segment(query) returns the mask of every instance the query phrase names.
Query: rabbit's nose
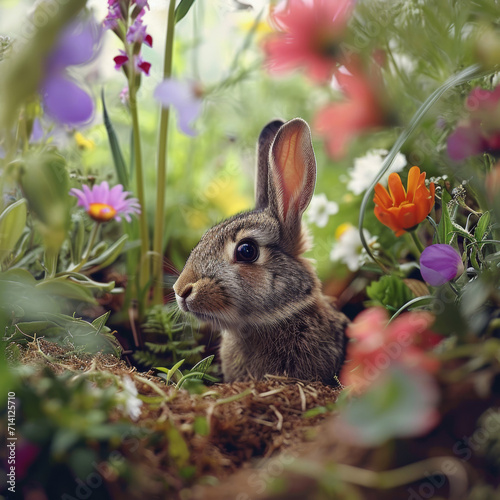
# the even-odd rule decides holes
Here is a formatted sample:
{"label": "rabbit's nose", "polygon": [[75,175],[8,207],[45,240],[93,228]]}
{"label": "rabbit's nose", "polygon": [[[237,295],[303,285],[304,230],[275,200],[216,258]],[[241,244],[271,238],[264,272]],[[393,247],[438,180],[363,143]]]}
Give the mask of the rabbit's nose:
{"label": "rabbit's nose", "polygon": [[192,284],[188,284],[180,291],[179,296],[183,299],[187,299],[192,292],[193,290],[193,286]]}

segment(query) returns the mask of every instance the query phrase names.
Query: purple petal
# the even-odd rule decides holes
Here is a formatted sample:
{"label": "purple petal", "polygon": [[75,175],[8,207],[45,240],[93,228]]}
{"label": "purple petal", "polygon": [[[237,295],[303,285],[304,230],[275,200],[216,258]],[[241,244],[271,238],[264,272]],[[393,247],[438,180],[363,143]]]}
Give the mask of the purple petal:
{"label": "purple petal", "polygon": [[169,79],[160,83],[155,89],[154,96],[164,107],[173,106],[176,108],[178,115],[178,126],[181,131],[188,135],[196,135],[196,131],[190,125],[197,119],[201,112],[202,108],[202,100],[196,94],[196,90],[195,86],[192,82]]}
{"label": "purple petal", "polygon": [[43,128],[39,119],[40,118],[35,118],[33,122],[32,130],[30,138],[30,142],[34,143],[38,142],[43,139],[44,133]]}
{"label": "purple petal", "polygon": [[77,197],[78,201],[77,206],[81,206],[85,208],[87,210],[89,207],[89,202],[87,197],[85,193],[79,189],[73,188],[71,189],[70,190],[70,194],[76,197]]}
{"label": "purple petal", "polygon": [[486,147],[482,133],[480,125],[478,122],[473,122],[468,126],[458,126],[455,130],[448,138],[447,145],[447,151],[450,158],[455,161],[459,161],[478,154],[484,151]]}
{"label": "purple petal", "polygon": [[420,258],[420,269],[423,279],[432,286],[439,286],[453,279],[463,272],[463,265],[462,258],[452,246],[444,244],[435,244],[424,249]]}
{"label": "purple petal", "polygon": [[84,184],[82,187],[84,193],[88,203],[89,204],[94,202],[93,195],[93,193],[88,186]]}
{"label": "purple petal", "polygon": [[81,88],[75,83],[61,76],[52,76],[45,80],[42,90],[43,101],[45,111],[54,119],[62,123],[70,125],[82,124],[87,122],[92,118],[94,110],[94,105],[90,95]]}
{"label": "purple petal", "polygon": [[56,44],[54,49],[49,57],[48,63],[50,68],[64,68],[68,66],[84,64],[88,62],[96,55],[102,32],[100,28],[92,17],[87,20],[79,20],[73,23],[64,30]]}

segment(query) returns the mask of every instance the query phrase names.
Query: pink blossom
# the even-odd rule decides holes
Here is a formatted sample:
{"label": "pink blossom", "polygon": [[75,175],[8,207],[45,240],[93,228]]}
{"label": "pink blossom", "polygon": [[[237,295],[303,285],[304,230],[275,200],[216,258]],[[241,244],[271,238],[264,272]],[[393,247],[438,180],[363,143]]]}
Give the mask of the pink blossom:
{"label": "pink blossom", "polygon": [[128,62],[129,58],[125,51],[120,49],[120,51],[119,49],[120,55],[114,57],[115,67],[116,70],[119,70],[122,66]]}
{"label": "pink blossom", "polygon": [[94,185],[91,190],[88,186],[83,185],[81,190],[74,188],[70,190],[70,194],[78,198],[78,206],[82,206],[93,219],[98,222],[106,222],[112,219],[120,221],[123,216],[129,223],[131,220],[131,215],[140,213],[141,209],[137,199],[128,197],[131,193],[123,190],[123,186],[119,184],[110,189],[109,184],[105,181],[98,185]]}
{"label": "pink blossom", "polygon": [[491,91],[477,87],[472,90],[467,98],[465,106],[469,113],[468,117],[460,122],[454,132],[448,137],[447,146],[447,151],[449,156],[452,160],[459,161],[469,157],[486,152],[492,153],[498,156],[500,153],[500,119],[498,118],[500,109],[500,85]]}
{"label": "pink blossom", "polygon": [[316,114],[313,125],[317,133],[325,137],[327,150],[331,157],[337,159],[346,154],[347,145],[361,132],[385,124],[386,116],[384,110],[373,81],[356,68],[350,68],[350,74],[338,72],[336,78],[347,99],[343,101],[328,104]]}
{"label": "pink blossom", "polygon": [[320,82],[329,80],[335,68],[340,50],[339,45],[346,29],[353,5],[353,0],[312,0],[312,3],[304,0],[289,0],[286,4],[285,8],[271,12],[271,24],[276,28],[277,32],[269,36],[264,42],[263,48],[267,56],[267,63],[270,70],[277,72],[287,71],[300,67],[304,67],[309,77]]}
{"label": "pink blossom", "polygon": [[126,36],[126,40],[129,44],[133,44],[137,43],[140,44],[144,43],[150,47],[152,47],[153,41],[152,36],[146,33],[147,26],[143,24],[142,20],[142,16],[138,16],[134,21],[134,23],[130,26]]}
{"label": "pink blossom", "polygon": [[380,376],[382,372],[394,363],[412,368],[417,368],[432,372],[436,371],[439,366],[439,361],[428,351],[441,341],[441,337],[428,329],[434,321],[434,316],[426,312],[410,312],[403,314],[388,325],[388,316],[386,310],[381,308],[370,308],[359,314],[347,330],[347,335],[351,340],[347,348],[347,360],[341,372],[341,380],[344,385],[351,386],[355,392],[362,392],[375,380]]}

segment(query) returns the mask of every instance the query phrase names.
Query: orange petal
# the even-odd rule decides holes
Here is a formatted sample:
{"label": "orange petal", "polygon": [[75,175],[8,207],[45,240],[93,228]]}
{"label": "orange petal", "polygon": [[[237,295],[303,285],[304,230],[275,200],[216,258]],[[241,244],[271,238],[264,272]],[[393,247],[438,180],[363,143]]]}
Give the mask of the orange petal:
{"label": "orange petal", "polygon": [[[415,193],[419,185],[420,178],[421,176],[419,167],[415,166],[410,169],[408,177],[407,188],[407,193],[406,200],[410,202],[414,202]],[[425,172],[424,174],[423,173],[425,179]]]}
{"label": "orange petal", "polygon": [[375,216],[380,222],[394,231],[398,231],[402,229],[401,228],[394,214],[380,207],[375,207],[374,212]]}
{"label": "orange petal", "polygon": [[411,203],[402,206],[400,210],[399,216],[398,220],[402,228],[407,229],[412,228],[418,224],[422,220],[418,220],[417,207],[415,204]]}
{"label": "orange petal", "polygon": [[396,173],[391,173],[388,180],[388,185],[390,194],[395,206],[399,206],[406,199],[406,195],[405,190],[402,184],[400,176]]}
{"label": "orange petal", "polygon": [[375,192],[374,201],[376,205],[386,208],[393,206],[393,201],[390,196],[386,189],[382,184],[378,183],[374,189]]}

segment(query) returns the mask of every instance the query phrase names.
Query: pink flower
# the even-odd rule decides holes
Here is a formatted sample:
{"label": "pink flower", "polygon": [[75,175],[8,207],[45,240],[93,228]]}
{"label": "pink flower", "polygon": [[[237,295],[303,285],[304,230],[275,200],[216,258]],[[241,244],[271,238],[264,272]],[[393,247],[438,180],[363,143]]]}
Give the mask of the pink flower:
{"label": "pink flower", "polygon": [[343,384],[351,386],[355,392],[362,392],[390,366],[395,363],[412,368],[417,368],[432,372],[437,371],[440,362],[431,354],[427,352],[441,341],[441,337],[428,329],[434,320],[433,316],[426,312],[410,312],[403,314],[387,326],[388,315],[385,309],[379,308],[370,308],[359,314],[347,330],[347,335],[351,340],[347,348],[347,360],[341,372],[341,380]]}
{"label": "pink flower", "polygon": [[202,110],[202,92],[199,85],[196,82],[171,79],[166,79],[155,88],[154,96],[164,107],[173,106],[176,108],[178,119],[178,126],[181,131],[187,135],[193,136],[197,133],[192,127],[192,123],[197,119]]}
{"label": "pink flower", "polygon": [[83,206],[91,218],[98,222],[106,222],[112,219],[120,221],[122,217],[130,223],[132,214],[137,214],[141,212],[140,206],[136,198],[127,198],[131,193],[123,190],[123,186],[119,184],[110,189],[108,183],[105,181],[98,185],[94,185],[91,190],[86,184],[82,186],[83,191],[75,188],[70,190],[70,194],[78,198],[78,206]]}
{"label": "pink flower", "polygon": [[267,63],[270,70],[278,72],[290,70],[299,67],[305,67],[309,77],[316,81],[322,82],[330,79],[336,66],[339,52],[339,44],[344,34],[353,4],[353,0],[312,0],[312,3],[304,0],[289,0],[283,9],[271,12],[271,24],[276,27],[277,33],[270,35],[264,42],[264,50],[267,56]]}
{"label": "pink flower", "polygon": [[129,28],[126,37],[126,41],[130,44],[140,44],[144,43],[150,47],[154,44],[151,35],[146,33],[147,26],[142,23],[142,14],[135,19],[133,23]]}
{"label": "pink flower", "polygon": [[469,157],[488,152],[495,154],[496,156],[500,155],[500,119],[498,118],[500,110],[500,85],[491,91],[480,88],[476,88],[471,91],[466,101],[465,106],[469,113],[468,118],[459,123],[454,132],[448,137],[447,146],[447,151],[449,156],[452,160],[459,161]]}
{"label": "pink flower", "polygon": [[118,21],[123,19],[123,17],[120,6],[118,2],[108,2],[108,13],[106,17],[103,22],[104,28],[114,30],[118,25]]}
{"label": "pink flower", "polygon": [[[142,72],[147,76],[149,76],[149,72],[151,67],[151,63],[144,61],[141,55],[139,54],[134,56],[134,62],[135,68],[137,73]],[[129,57],[125,51],[120,49],[120,55],[114,57],[115,69],[118,70],[122,68],[129,61]]]}
{"label": "pink flower", "polygon": [[352,74],[337,73],[336,78],[348,99],[342,102],[329,104],[319,111],[315,117],[313,128],[321,135],[325,136],[327,150],[332,158],[338,159],[345,154],[348,143],[361,132],[385,124],[386,116],[373,82],[358,70],[350,70]]}
{"label": "pink flower", "polygon": [[125,51],[120,49],[120,51],[119,49],[120,55],[117,56],[113,59],[115,63],[115,69],[118,70],[125,64],[128,62],[129,58]]}
{"label": "pink flower", "polygon": [[152,64],[143,60],[141,55],[140,54],[136,56],[135,57],[135,66],[138,71],[142,71],[146,76],[149,76],[150,69]]}

